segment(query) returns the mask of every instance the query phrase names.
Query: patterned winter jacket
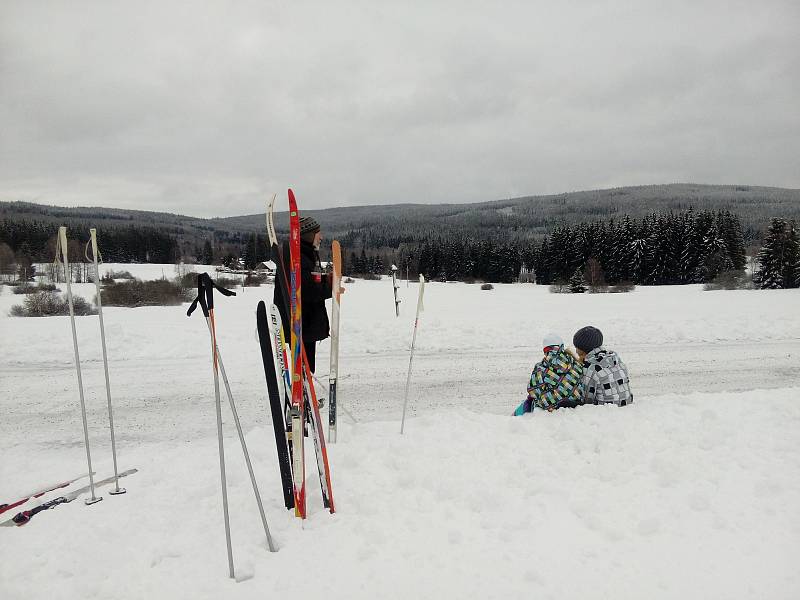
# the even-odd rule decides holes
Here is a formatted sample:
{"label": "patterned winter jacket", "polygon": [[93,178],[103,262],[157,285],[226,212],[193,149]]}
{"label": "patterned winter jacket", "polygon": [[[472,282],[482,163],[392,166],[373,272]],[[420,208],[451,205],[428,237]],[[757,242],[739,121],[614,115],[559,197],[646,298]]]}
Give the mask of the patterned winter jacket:
{"label": "patterned winter jacket", "polygon": [[583,403],[588,404],[596,404],[613,403],[620,406],[624,406],[633,402],[633,395],[631,391],[629,377],[627,368],[618,355],[613,351],[600,347],[587,354],[583,363],[583,387],[585,391]]}
{"label": "patterned winter jacket", "polygon": [[584,392],[582,381],[583,368],[579,361],[561,345],[558,349],[552,350],[545,355],[544,359],[534,367],[528,387],[528,396],[536,407],[542,409],[557,408],[563,406],[574,406],[581,403]]}

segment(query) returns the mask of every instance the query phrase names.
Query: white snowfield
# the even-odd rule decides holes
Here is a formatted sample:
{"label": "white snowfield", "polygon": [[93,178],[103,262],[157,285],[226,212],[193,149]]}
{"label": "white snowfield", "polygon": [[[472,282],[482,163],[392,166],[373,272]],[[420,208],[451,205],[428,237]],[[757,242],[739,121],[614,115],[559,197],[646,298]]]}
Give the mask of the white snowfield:
{"label": "white snowfield", "polygon": [[[329,448],[337,513],[332,516],[322,508],[315,466],[307,457],[308,520],[303,524],[284,508],[255,323],[256,302],[271,299],[271,287],[238,289],[236,298],[217,297],[218,341],[242,422],[278,553],[269,553],[228,406],[223,404],[234,557],[238,582],[228,578],[221,504],[209,338],[203,317],[185,317],[186,307],[104,308],[120,469],[140,469],[121,484],[128,490],[89,507],[79,500],[38,514],[25,527],[0,527],[0,599],[101,599],[430,598],[797,599],[800,595],[800,368],[800,290],[705,292],[698,286],[641,288],[630,294],[556,295],[530,284],[498,285],[490,291],[459,283],[429,283],[419,327],[406,434],[398,435],[418,285],[400,282],[401,316],[396,319],[391,277],[379,282],[355,281],[343,296],[339,400],[358,422],[340,410],[339,442]],[[86,468],[69,318],[9,318],[9,308],[23,299],[0,286],[0,504],[45,483],[80,475]],[[599,327],[630,368],[635,403],[630,407],[590,406],[513,418],[509,414],[524,397],[530,369],[539,358],[541,337],[552,331],[570,341],[575,330],[588,323]],[[94,467],[101,479],[112,472],[98,318],[77,318]],[[153,277],[172,276],[172,266],[105,265]],[[326,381],[328,342],[319,345],[317,374]],[[27,508],[87,483],[83,481],[20,508]],[[82,283],[74,292],[92,300],[94,286]]]}

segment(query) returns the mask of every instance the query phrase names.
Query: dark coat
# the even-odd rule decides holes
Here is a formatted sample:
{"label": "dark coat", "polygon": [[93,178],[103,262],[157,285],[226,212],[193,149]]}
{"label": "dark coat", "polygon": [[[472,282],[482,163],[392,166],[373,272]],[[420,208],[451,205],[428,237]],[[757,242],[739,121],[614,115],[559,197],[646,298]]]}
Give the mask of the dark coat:
{"label": "dark coat", "polygon": [[[329,275],[322,272],[319,255],[311,243],[301,240],[301,302],[303,339],[307,342],[315,342],[329,338],[329,322],[324,301],[332,297],[331,279]],[[289,306],[289,298],[284,298],[281,285],[276,281],[274,292],[274,302],[280,311],[286,340],[290,339],[291,320],[286,308]],[[290,257],[289,242],[285,241],[282,249],[284,270],[286,277],[288,292],[291,293]],[[276,277],[281,276],[280,271]]]}

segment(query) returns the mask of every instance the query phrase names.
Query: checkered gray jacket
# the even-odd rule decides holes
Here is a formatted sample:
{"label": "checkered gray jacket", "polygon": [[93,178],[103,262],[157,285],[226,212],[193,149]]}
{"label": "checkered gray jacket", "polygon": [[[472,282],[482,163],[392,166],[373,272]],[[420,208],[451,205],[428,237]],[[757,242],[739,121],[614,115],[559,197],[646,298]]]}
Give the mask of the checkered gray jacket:
{"label": "checkered gray jacket", "polygon": [[584,404],[594,404],[613,403],[620,406],[624,406],[633,402],[633,395],[631,391],[629,377],[627,368],[618,355],[613,351],[600,347],[587,354],[584,360],[583,382],[584,388]]}

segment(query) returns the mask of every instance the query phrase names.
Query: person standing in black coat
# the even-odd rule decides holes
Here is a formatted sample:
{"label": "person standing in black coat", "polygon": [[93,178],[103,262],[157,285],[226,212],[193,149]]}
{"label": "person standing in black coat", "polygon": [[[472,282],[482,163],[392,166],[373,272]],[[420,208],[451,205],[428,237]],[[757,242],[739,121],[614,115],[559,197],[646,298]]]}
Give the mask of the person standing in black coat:
{"label": "person standing in black coat", "polygon": [[[329,337],[329,320],[324,301],[332,297],[332,274],[324,272],[321,266],[319,251],[322,237],[320,224],[312,217],[301,216],[300,221],[301,253],[301,300],[302,336],[310,371],[315,373],[315,363],[316,343]],[[286,314],[286,307],[291,303],[283,297],[281,286],[276,285],[274,289],[274,302],[280,311],[286,340],[290,340],[291,330],[290,315]],[[289,241],[283,243],[284,268],[289,286],[291,285],[291,274]]]}

